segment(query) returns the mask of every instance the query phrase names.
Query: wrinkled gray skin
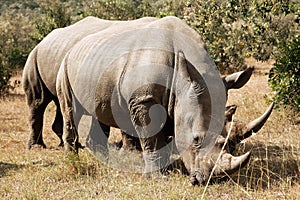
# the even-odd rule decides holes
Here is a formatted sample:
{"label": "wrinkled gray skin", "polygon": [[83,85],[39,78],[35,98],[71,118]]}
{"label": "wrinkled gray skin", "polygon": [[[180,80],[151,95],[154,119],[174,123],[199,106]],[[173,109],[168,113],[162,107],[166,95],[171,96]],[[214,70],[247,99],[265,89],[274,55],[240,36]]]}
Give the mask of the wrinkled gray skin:
{"label": "wrinkled gray skin", "polygon": [[[63,58],[66,54],[78,41],[87,36],[94,33],[125,22],[121,21],[110,21],[104,20],[94,17],[88,17],[68,27],[54,30],[38,44],[30,54],[27,60],[23,73],[23,85],[26,96],[29,109],[29,121],[30,135],[27,147],[30,149],[33,145],[41,146],[45,148],[46,146],[43,140],[42,132],[43,126],[43,120],[44,112],[48,104],[52,101],[54,101],[56,105],[56,115],[52,127],[53,130],[60,139],[60,146],[64,145],[63,144],[62,136],[63,130],[62,115],[59,107],[56,90],[56,79],[58,70]],[[254,69],[251,67],[243,71],[224,77],[223,80],[227,90],[239,88],[243,86],[249,79]],[[139,145],[135,139],[123,131],[123,147],[126,147],[126,143],[129,149]],[[140,23],[148,22],[157,20],[157,18],[147,17],[139,19]]]}
{"label": "wrinkled gray skin", "polygon": [[[229,75],[222,78],[224,84],[226,88],[226,95],[228,94],[228,90],[233,89],[238,89],[242,87],[247,83],[251,76],[254,69],[254,67],[252,66],[246,69],[246,70],[234,73]],[[134,133],[126,133],[123,131],[121,131],[122,136],[122,140],[118,143],[116,143],[116,146],[125,150],[134,151],[132,150],[142,151],[137,134],[133,132]],[[229,129],[229,125],[231,121],[231,119],[229,120],[235,112],[236,108],[236,106],[229,106],[227,107],[226,108],[225,117],[226,121],[225,122],[225,126],[222,133],[223,136],[226,137]],[[247,129],[246,125],[244,124],[243,128],[241,124],[238,124],[234,123],[233,125],[235,132],[231,135],[237,135],[241,136],[238,138],[241,138],[244,133],[245,132],[236,132],[241,130],[243,130],[242,129]],[[237,143],[232,142],[235,141],[242,141],[235,139],[230,140],[230,141],[227,145],[230,150],[231,154],[234,150]],[[171,142],[172,137],[173,133],[168,139],[168,142]],[[261,126],[262,127],[264,125],[256,124]],[[234,138],[234,136],[231,136],[231,138]],[[248,137],[250,136],[249,134]],[[243,138],[244,139],[247,137]]]}
{"label": "wrinkled gray skin", "polygon": [[[29,109],[29,121],[30,135],[27,148],[30,148],[35,145],[46,147],[43,140],[42,133],[44,112],[48,104],[52,101],[54,101],[57,109],[55,119],[52,126],[53,130],[61,140],[60,145],[63,145],[62,137],[63,129],[63,121],[61,112],[58,103],[56,88],[56,79],[59,67],[66,53],[79,41],[86,36],[107,28],[112,26],[116,26],[126,22],[118,21],[112,21],[104,20],[94,17],[87,17],[72,25],[65,28],[60,28],[53,31],[46,37],[33,49],[28,58],[24,68],[22,80],[23,87],[26,95],[27,102]],[[137,20],[140,23],[157,20],[157,18],[148,17]]]}
{"label": "wrinkled gray skin", "polygon": [[[176,17],[167,17],[142,25],[132,21],[119,27],[110,28],[87,37],[76,44],[64,58],[57,77],[57,92],[64,121],[64,132],[63,136],[66,149],[70,151],[75,150],[77,153],[79,136],[76,128],[76,124],[83,113],[87,113],[93,116],[91,130],[100,123],[101,127],[115,127],[129,132],[136,131],[142,148],[146,173],[156,171],[167,165],[169,157],[168,152],[164,149],[166,137],[174,133],[175,142],[186,167],[190,173],[192,184],[205,184],[215,164],[218,166],[214,172],[216,175],[224,172],[233,172],[249,160],[250,152],[237,158],[221,149],[225,138],[218,133],[209,131],[211,123],[217,123],[224,121],[224,117],[226,97],[226,90],[219,76],[210,77],[216,80],[215,85],[206,85],[200,72],[204,66],[210,66],[209,73],[215,70],[215,66],[209,57],[204,43],[199,35]],[[86,139],[86,145],[93,151],[106,152],[107,137],[101,137],[102,141],[95,139],[100,134],[106,134],[92,131]],[[193,51],[185,50],[191,47],[181,46],[174,38],[177,31],[191,37],[199,46]],[[207,87],[223,90],[224,94],[217,98],[220,103],[217,110],[221,120],[212,117],[212,102],[217,100],[212,98]],[[156,112],[151,118],[150,107],[158,104],[166,110],[167,118],[165,123]],[[159,132],[154,131],[159,127],[151,126],[150,117],[154,122],[154,124],[162,126]],[[159,82],[168,87],[163,87],[159,84],[147,84],[149,79],[155,83]],[[195,58],[199,62],[194,65],[187,58]],[[156,68],[156,65],[169,67],[167,68]],[[158,48],[145,48],[153,45]],[[116,57],[112,52],[119,52]],[[190,55],[191,51],[198,56]],[[119,122],[116,117],[123,119]],[[135,75],[132,71],[140,73]],[[142,86],[135,88],[137,84]],[[118,116],[113,115],[117,112]],[[221,155],[219,160],[216,159]]]}
{"label": "wrinkled gray skin", "polygon": [[[226,106],[225,117],[225,124],[221,134],[225,139],[229,133],[228,143],[227,141],[225,148],[228,152],[232,154],[235,150],[237,145],[242,141],[248,138],[254,134],[252,133],[257,133],[263,126],[269,117],[272,112],[274,106],[273,102],[268,108],[263,115],[252,121],[247,124],[245,122],[235,119],[233,121],[233,116],[236,112],[237,106],[235,105]],[[130,151],[135,150],[140,151],[142,150],[140,146],[139,141],[136,137],[129,136],[128,138],[128,134],[122,132],[122,140],[118,143],[116,145],[125,150],[129,150]],[[170,135],[167,142],[171,142],[173,138],[172,135]],[[174,148],[174,153],[176,153],[176,147],[172,147]]]}

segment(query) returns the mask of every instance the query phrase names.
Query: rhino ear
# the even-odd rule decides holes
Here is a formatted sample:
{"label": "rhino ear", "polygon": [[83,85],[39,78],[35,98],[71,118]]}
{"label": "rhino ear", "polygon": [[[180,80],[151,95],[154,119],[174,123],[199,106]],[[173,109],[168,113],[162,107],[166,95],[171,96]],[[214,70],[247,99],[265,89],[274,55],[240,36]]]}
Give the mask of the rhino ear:
{"label": "rhino ear", "polygon": [[226,121],[229,122],[227,121],[232,121],[232,116],[235,114],[237,107],[236,105],[229,105],[231,106],[226,106],[225,117]]}
{"label": "rhino ear", "polygon": [[251,76],[254,69],[254,66],[251,66],[246,69],[246,70],[234,73],[230,75],[226,76],[222,78],[224,83],[227,90],[232,89],[238,89],[242,87],[247,83]]}
{"label": "rhino ear", "polygon": [[175,64],[179,73],[179,76],[183,77],[186,80],[190,82],[191,82],[191,78],[188,68],[188,64],[185,57],[184,53],[181,51],[179,51],[177,55],[176,64]]}

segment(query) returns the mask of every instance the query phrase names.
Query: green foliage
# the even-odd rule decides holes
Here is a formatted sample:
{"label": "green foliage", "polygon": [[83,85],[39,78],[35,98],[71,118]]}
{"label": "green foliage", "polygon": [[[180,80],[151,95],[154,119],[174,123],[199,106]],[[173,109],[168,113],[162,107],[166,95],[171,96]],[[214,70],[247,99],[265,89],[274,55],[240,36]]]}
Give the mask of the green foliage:
{"label": "green foliage", "polygon": [[36,27],[38,33],[32,37],[38,42],[41,41],[44,37],[48,35],[52,30],[70,25],[71,23],[71,16],[70,12],[66,9],[66,4],[61,1],[63,0],[55,0],[45,3],[44,2],[41,6],[42,13],[44,13],[44,17],[40,18],[37,19],[35,23],[35,29]]}
{"label": "green foliage", "polygon": [[84,17],[91,15],[104,19],[115,20],[128,20],[140,18],[145,16],[160,17],[171,15],[176,16],[184,20],[202,36],[208,47],[210,53],[221,73],[230,72],[241,70],[245,67],[244,58],[251,56],[263,61],[273,57],[277,50],[279,44],[283,43],[299,32],[299,23],[300,7],[299,0],[274,0],[270,1],[260,0],[255,0],[251,1],[245,0],[176,0],[93,0],[89,1],[71,0],[56,0],[52,1],[40,0],[2,0],[0,4],[0,54],[1,66],[8,70],[24,66],[26,58],[35,45],[54,29],[70,25]]}
{"label": "green foliage", "polygon": [[290,42],[282,44],[279,49],[279,53],[276,56],[276,62],[270,72],[269,80],[268,80],[270,88],[275,92],[275,96],[273,98],[274,101],[278,103],[283,104],[286,106],[290,106],[297,111],[300,112],[300,36],[298,35]]}
{"label": "green foliage", "polygon": [[298,24],[295,20],[298,14],[299,16],[299,3],[289,0],[282,1],[282,0],[267,1],[259,0],[255,0],[249,8],[249,13],[246,19],[251,26],[250,27],[249,31],[251,34],[252,39],[250,41],[249,46],[254,53],[250,54],[258,60],[265,61],[271,58],[273,58],[272,54],[277,50],[278,45],[290,39],[290,37],[294,35],[297,28]]}
{"label": "green foliage", "polygon": [[245,67],[244,60],[245,57],[253,56],[260,61],[268,60],[272,55],[279,43],[286,40],[294,33],[296,26],[294,19],[297,11],[299,11],[299,5],[289,0],[285,1],[277,0],[272,1],[256,0],[251,1],[245,0],[229,0],[225,1],[221,0],[212,0],[208,1],[202,0],[190,0],[184,10],[184,18],[190,26],[194,27],[202,36],[209,48],[211,54],[221,72],[229,72],[241,70]]}
{"label": "green foliage", "polygon": [[11,73],[9,69],[5,67],[1,62],[0,65],[0,93],[1,95],[6,93],[9,87],[9,80],[11,76]]}
{"label": "green foliage", "polygon": [[12,16],[6,15],[0,16],[0,21],[5,23],[0,23],[0,93],[2,94],[6,92],[9,87],[9,79],[11,75],[12,70],[23,67],[26,61],[28,55],[31,50],[35,45],[32,40],[28,37],[29,33],[33,31],[32,27],[29,25],[29,21],[24,19],[23,15],[19,14],[19,15]]}
{"label": "green foliage", "polygon": [[236,71],[245,67],[243,60],[245,55],[244,51],[247,39],[246,29],[246,25],[243,21],[239,21],[242,11],[240,8],[247,4],[248,1],[243,2],[229,1],[205,1],[191,0],[184,12],[185,19],[189,25],[196,29],[204,39],[209,48],[210,53],[214,60],[219,70],[222,72]]}
{"label": "green foliage", "polygon": [[122,0],[95,0],[91,1],[84,2],[77,8],[77,14],[83,17],[91,15],[104,19],[111,20],[130,20],[148,16],[157,17],[162,17],[171,15],[173,16],[182,17],[182,11],[185,5],[185,0],[176,1],[170,0],[126,0],[128,1]]}

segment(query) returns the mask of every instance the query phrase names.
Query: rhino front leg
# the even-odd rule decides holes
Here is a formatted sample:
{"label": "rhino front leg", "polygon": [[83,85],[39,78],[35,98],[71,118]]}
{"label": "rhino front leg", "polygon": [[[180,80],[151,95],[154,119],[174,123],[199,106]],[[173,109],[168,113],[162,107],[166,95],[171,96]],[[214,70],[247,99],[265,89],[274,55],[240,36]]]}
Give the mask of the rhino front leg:
{"label": "rhino front leg", "polygon": [[141,138],[140,140],[143,151],[143,157],[145,164],[144,173],[149,174],[153,174],[162,173],[168,166],[170,162],[169,160],[170,158],[170,153],[168,148],[167,148],[165,143],[166,139],[163,135],[162,131],[161,133],[160,132],[156,136],[148,138]]}
{"label": "rhino front leg", "polygon": [[167,147],[166,146],[166,135],[168,134],[163,134],[163,128],[166,121],[161,111],[162,106],[156,104],[152,98],[148,96],[149,97],[143,98],[135,99],[131,102],[130,107],[130,113],[132,122],[139,137],[141,146],[143,153],[143,157],[145,164],[144,173],[148,174],[150,173],[154,173],[156,174],[162,171],[169,163],[169,159],[170,155]]}
{"label": "rhino front leg", "polygon": [[142,150],[140,143],[140,141],[137,135],[137,133],[133,132],[135,133],[129,133],[122,130],[121,129],[122,139],[122,149],[124,150],[135,151],[133,150],[140,151]]}

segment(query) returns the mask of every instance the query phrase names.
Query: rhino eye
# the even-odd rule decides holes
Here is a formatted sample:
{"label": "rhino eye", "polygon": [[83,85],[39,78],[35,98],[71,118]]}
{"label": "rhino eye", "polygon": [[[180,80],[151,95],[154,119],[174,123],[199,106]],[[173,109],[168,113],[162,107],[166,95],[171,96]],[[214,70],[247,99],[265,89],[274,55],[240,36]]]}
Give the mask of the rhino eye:
{"label": "rhino eye", "polygon": [[217,144],[217,146],[221,148],[222,148],[225,142],[223,141]]}
{"label": "rhino eye", "polygon": [[225,138],[221,136],[219,136],[216,141],[215,145],[218,147],[222,148],[225,143]]}
{"label": "rhino eye", "polygon": [[201,138],[202,137],[196,136],[195,136],[193,140],[193,145],[192,145],[195,150],[199,150],[201,147],[202,142],[200,141],[202,141]]}
{"label": "rhino eye", "polygon": [[197,143],[199,142],[199,136],[195,136],[197,137],[194,137],[194,142]]}

